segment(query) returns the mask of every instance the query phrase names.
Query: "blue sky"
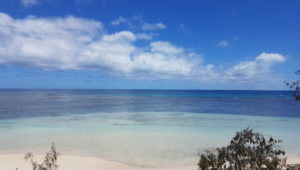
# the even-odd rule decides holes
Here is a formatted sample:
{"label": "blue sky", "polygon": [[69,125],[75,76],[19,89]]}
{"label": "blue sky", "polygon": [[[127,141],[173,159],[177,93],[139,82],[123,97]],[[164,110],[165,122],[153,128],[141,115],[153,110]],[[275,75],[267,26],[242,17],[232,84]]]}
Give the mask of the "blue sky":
{"label": "blue sky", "polygon": [[300,69],[300,2],[296,0],[287,1],[281,0],[265,0],[239,1],[209,0],[163,1],[155,0],[149,1],[129,0],[40,0],[0,0],[0,88],[67,88],[168,89],[286,89],[283,83],[297,78],[293,73],[296,69]]}

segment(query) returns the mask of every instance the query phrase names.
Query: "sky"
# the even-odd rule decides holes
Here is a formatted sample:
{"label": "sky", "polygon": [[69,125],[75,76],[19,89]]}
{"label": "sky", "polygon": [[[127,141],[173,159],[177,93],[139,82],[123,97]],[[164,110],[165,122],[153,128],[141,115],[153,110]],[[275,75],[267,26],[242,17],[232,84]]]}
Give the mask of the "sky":
{"label": "sky", "polygon": [[253,0],[249,1],[233,0],[193,0],[171,1],[151,0],[145,1],[133,0],[0,0],[0,88],[32,88],[109,89],[200,89],[251,90],[287,90],[283,82],[298,79],[294,74],[295,70],[300,69],[300,0]]}

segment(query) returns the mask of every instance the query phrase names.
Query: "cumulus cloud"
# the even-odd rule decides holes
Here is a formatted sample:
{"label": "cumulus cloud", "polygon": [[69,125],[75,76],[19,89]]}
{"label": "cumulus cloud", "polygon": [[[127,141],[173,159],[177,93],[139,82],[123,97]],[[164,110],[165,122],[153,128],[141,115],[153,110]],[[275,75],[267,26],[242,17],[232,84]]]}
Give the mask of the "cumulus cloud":
{"label": "cumulus cloud", "polygon": [[224,40],[220,41],[217,45],[219,47],[228,47],[229,46],[229,42]]}
{"label": "cumulus cloud", "polygon": [[38,4],[38,0],[20,0],[21,4],[26,7],[28,7],[33,6]]}
{"label": "cumulus cloud", "polygon": [[109,74],[133,78],[154,79],[183,79],[207,81],[249,81],[254,80],[263,75],[268,75],[273,65],[285,61],[285,57],[277,53],[262,53],[253,60],[240,62],[230,68],[219,70],[213,64],[205,64],[203,58],[198,54],[190,50],[175,45],[167,41],[163,41],[153,40],[149,42],[137,43],[145,39],[152,40],[146,33],[136,33],[129,31],[121,31],[113,33],[108,33],[104,31],[103,24],[98,21],[70,16],[54,18],[39,18],[32,16],[22,19],[16,19],[4,13],[0,13],[0,65],[9,65],[41,69],[46,70],[95,70]]}
{"label": "cumulus cloud", "polygon": [[0,13],[0,38],[1,36],[0,45],[1,43],[0,52],[0,64],[7,64],[36,67],[44,69],[75,69],[78,67],[74,60],[81,52],[82,45],[92,43],[94,38],[100,35],[102,30],[102,24],[92,20],[87,20],[70,16],[62,18],[49,19],[30,17],[23,19],[14,19],[4,13]]}
{"label": "cumulus cloud", "polygon": [[111,72],[109,73],[122,74],[127,76],[138,75],[140,76],[147,75],[157,78],[170,78],[180,76],[188,76],[196,66],[198,60],[200,61],[199,56],[193,55],[181,48],[175,46],[169,42],[153,41],[147,46],[143,47],[139,47],[133,44],[142,36],[129,31],[122,31],[111,34],[104,33],[102,22],[69,16],[60,18],[44,18],[28,17],[24,19],[15,19],[6,14],[2,13],[0,15],[0,64],[5,65],[16,65],[26,67],[33,67],[45,70],[71,70],[90,69]]}
{"label": "cumulus cloud", "polygon": [[241,62],[238,64],[227,70],[225,74],[226,79],[233,80],[244,80],[244,81],[256,79],[264,77],[264,76],[270,72],[271,66],[272,66],[277,63],[281,63],[285,61],[285,57],[283,55],[276,53],[264,53],[264,52],[257,56],[255,60],[251,61],[245,61]]}
{"label": "cumulus cloud", "polygon": [[276,53],[262,53],[255,59],[259,62],[262,62],[267,64],[280,63],[281,63],[285,61],[285,57],[283,55]]}

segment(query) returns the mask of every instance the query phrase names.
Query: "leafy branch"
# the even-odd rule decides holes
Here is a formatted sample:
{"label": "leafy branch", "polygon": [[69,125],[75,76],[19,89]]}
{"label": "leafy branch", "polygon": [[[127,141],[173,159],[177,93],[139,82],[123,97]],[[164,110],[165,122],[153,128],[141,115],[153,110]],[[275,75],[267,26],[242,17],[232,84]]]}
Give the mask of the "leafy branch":
{"label": "leafy branch", "polygon": [[57,162],[57,158],[61,154],[56,151],[54,143],[53,143],[49,152],[47,152],[42,163],[39,163],[33,160],[33,153],[29,152],[24,156],[24,158],[26,161],[30,161],[33,167],[33,170],[57,170],[58,166],[56,163]]}

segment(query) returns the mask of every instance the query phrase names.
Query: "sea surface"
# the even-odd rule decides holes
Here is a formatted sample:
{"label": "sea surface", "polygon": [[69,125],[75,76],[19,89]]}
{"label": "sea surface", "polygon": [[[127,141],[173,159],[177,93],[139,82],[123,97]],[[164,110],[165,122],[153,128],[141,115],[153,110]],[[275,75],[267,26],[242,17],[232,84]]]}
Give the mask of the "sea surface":
{"label": "sea surface", "polygon": [[300,157],[300,102],[294,101],[292,91],[257,91],[203,90],[54,90],[0,89],[0,154],[15,153],[23,153],[30,151],[36,153],[45,153],[53,141],[62,154],[88,155],[135,165],[153,167],[197,164],[198,158],[197,154],[202,152],[206,149],[211,149],[227,145],[236,132],[248,127],[283,140],[281,147],[286,150],[289,157]]}

